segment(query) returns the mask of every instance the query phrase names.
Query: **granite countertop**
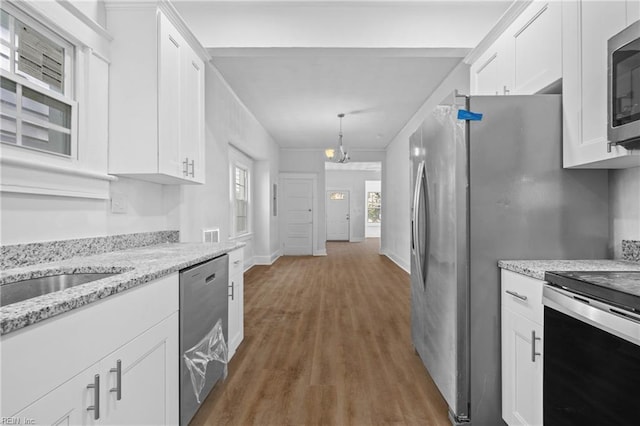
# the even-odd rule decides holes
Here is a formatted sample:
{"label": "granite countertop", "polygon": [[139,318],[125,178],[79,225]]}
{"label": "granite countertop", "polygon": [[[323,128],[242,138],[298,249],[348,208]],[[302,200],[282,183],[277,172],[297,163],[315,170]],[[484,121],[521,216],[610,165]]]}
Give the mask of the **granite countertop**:
{"label": "granite countertop", "polygon": [[113,276],[9,305],[0,307],[0,336],[11,332],[126,290],[218,256],[244,246],[244,243],[168,243],[87,256],[81,256],[68,259],[5,270],[0,273],[0,285],[33,278],[69,273],[119,273]]}
{"label": "granite countertop", "polygon": [[543,281],[545,272],[562,271],[640,271],[640,263],[631,261],[619,260],[606,260],[597,259],[593,260],[502,260],[498,261],[498,267],[532,277]]}

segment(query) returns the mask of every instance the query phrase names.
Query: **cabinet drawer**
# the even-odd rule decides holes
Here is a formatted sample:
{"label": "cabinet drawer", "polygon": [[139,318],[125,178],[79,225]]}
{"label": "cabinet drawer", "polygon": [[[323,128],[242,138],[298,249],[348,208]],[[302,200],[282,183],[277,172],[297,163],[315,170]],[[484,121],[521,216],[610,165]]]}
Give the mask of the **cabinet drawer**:
{"label": "cabinet drawer", "polygon": [[501,305],[531,320],[538,324],[542,325],[543,319],[543,314],[542,293],[544,281],[536,279],[517,273],[503,269],[501,272]]}
{"label": "cabinet drawer", "polygon": [[243,263],[243,249],[241,248],[236,250],[235,250],[228,253],[229,258],[229,277],[233,276],[238,273],[242,274],[244,270]]}

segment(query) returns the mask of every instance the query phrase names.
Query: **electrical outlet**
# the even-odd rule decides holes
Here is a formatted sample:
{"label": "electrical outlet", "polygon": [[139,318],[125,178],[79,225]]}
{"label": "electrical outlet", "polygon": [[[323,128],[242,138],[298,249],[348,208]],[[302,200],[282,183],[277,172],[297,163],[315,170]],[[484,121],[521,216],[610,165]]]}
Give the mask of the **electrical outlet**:
{"label": "electrical outlet", "polygon": [[126,214],[128,207],[128,201],[126,195],[119,193],[115,192],[111,194],[111,212],[115,214]]}

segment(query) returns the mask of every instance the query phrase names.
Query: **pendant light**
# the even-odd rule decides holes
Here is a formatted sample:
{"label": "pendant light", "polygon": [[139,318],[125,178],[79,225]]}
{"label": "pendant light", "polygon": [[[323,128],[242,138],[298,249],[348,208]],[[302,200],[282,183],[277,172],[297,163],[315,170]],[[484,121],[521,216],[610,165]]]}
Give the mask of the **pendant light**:
{"label": "pendant light", "polygon": [[326,149],[325,152],[325,156],[330,160],[332,160],[338,163],[347,163],[349,159],[348,153],[344,150],[343,143],[342,120],[346,114],[341,113],[337,115],[340,120],[339,141],[337,150],[332,148]]}

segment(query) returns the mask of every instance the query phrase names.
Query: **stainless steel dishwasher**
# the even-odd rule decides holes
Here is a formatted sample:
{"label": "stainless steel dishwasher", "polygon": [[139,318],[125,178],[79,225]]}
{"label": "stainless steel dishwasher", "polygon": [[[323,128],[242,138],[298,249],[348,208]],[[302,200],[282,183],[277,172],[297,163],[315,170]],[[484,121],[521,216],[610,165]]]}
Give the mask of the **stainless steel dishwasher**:
{"label": "stainless steel dishwasher", "polygon": [[[206,355],[190,367],[185,359],[185,354],[189,351],[200,355],[204,352],[200,349],[194,350],[199,345],[203,345],[203,339],[207,339],[216,329],[217,321],[221,320],[224,343],[228,338],[228,256],[224,255],[180,271],[180,417],[180,425],[187,425],[218,380],[222,377],[226,367],[225,363],[213,361],[207,362]],[[194,368],[202,375],[194,379]],[[197,384],[195,379],[201,379]]]}

